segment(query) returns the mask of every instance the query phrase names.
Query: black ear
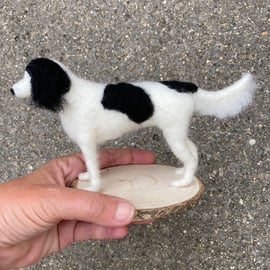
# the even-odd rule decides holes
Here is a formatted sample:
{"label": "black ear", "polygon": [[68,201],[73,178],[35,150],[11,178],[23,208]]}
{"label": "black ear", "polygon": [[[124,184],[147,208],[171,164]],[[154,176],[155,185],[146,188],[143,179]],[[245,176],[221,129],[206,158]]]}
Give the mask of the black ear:
{"label": "black ear", "polygon": [[27,65],[26,70],[31,77],[32,97],[34,104],[40,107],[54,111],[58,111],[62,110],[64,100],[63,95],[69,91],[71,85],[71,81],[68,75],[59,64],[49,59],[43,58],[38,58],[33,60]]}

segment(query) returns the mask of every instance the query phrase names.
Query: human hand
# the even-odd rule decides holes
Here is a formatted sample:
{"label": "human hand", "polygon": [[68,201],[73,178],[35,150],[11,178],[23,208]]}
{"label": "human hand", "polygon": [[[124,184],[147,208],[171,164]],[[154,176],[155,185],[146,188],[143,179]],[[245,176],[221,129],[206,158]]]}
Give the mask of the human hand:
{"label": "human hand", "polygon": [[[5,269],[25,266],[36,262],[41,258],[62,249],[72,242],[89,239],[122,238],[128,233],[127,225],[131,223],[135,212],[133,206],[128,202],[122,199],[98,193],[75,189],[67,188],[66,185],[76,178],[82,172],[86,170],[81,153],[68,156],[54,159],[30,174],[0,185],[0,269]],[[137,163],[154,163],[155,157],[151,152],[137,149],[124,149],[122,150],[105,150],[100,152],[99,158],[101,168],[118,165]]]}

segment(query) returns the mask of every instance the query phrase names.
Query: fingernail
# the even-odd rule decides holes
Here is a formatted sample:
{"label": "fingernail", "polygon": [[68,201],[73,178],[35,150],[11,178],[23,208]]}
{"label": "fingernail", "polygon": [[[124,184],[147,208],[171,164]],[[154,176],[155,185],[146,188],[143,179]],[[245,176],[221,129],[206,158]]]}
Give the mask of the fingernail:
{"label": "fingernail", "polygon": [[134,208],[130,203],[126,202],[120,202],[117,207],[115,215],[115,219],[118,221],[124,221],[130,219],[134,214]]}

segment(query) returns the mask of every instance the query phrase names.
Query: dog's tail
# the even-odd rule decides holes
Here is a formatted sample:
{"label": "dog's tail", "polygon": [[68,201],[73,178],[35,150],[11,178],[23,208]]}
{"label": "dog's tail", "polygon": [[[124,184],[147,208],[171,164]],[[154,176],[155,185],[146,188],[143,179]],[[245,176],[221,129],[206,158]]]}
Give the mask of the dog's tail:
{"label": "dog's tail", "polygon": [[243,75],[241,79],[231,85],[230,86],[218,91],[207,91],[199,88],[197,92],[194,94],[195,108],[195,112],[204,115],[208,115],[217,117],[222,119],[222,118],[235,116],[251,103],[256,86],[255,78],[250,74],[248,73]]}

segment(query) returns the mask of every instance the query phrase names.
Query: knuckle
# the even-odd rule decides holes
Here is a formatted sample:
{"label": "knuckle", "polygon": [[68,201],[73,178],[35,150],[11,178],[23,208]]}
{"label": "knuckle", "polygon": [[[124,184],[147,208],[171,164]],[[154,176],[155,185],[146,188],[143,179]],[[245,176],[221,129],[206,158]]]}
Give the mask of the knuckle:
{"label": "knuckle", "polygon": [[89,206],[90,212],[90,218],[96,220],[102,217],[102,215],[104,215],[106,211],[106,204],[103,195],[99,193],[93,192],[93,195],[89,197],[88,208]]}

